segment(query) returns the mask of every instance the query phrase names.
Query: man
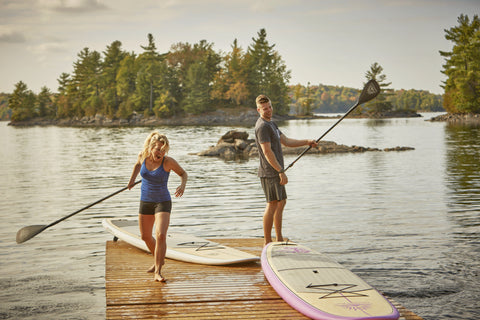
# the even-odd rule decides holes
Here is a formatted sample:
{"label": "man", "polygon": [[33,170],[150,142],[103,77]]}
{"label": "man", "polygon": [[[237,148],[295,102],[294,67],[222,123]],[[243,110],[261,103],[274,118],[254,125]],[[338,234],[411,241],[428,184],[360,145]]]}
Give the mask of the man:
{"label": "man", "polygon": [[289,138],[283,134],[272,120],[273,108],[270,99],[264,95],[259,95],[256,99],[257,110],[260,116],[256,123],[255,132],[256,144],[259,152],[260,164],[258,172],[267,202],[263,218],[264,240],[264,246],[272,241],[271,233],[273,225],[275,225],[276,241],[284,241],[282,234],[282,217],[287,198],[285,186],[289,181],[284,171],[284,162],[282,148],[282,144],[288,147],[296,147],[309,145],[313,147],[317,146],[316,140],[298,140]]}

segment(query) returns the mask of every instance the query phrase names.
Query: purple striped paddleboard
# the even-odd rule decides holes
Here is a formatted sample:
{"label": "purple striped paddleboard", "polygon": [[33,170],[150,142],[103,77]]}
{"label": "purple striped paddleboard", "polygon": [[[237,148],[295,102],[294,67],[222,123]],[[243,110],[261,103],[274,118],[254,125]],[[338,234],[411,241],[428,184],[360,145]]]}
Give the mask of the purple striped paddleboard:
{"label": "purple striped paddleboard", "polygon": [[270,284],[283,299],[296,310],[313,319],[326,320],[392,320],[399,318],[399,313],[393,305],[375,289],[369,285],[359,277],[335,261],[325,255],[298,244],[281,242],[273,242],[264,247],[261,257],[261,263],[264,274]]}

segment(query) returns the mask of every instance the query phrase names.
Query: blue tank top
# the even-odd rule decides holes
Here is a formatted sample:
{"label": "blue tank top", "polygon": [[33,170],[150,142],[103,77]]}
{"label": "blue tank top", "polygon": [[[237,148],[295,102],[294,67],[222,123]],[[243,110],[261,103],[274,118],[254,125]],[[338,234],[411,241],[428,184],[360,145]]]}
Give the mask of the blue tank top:
{"label": "blue tank top", "polygon": [[167,187],[168,180],[169,176],[169,172],[165,171],[163,165],[165,157],[161,164],[157,169],[153,171],[149,171],[146,167],[145,161],[143,162],[141,167],[140,174],[142,176],[141,191],[141,200],[147,202],[157,202],[170,201],[171,197]]}

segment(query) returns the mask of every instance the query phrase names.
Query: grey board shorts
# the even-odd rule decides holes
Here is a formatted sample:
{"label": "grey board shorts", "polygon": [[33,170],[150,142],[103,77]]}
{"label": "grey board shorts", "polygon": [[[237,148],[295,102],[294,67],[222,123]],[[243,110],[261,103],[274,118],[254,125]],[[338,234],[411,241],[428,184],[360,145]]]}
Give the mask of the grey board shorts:
{"label": "grey board shorts", "polygon": [[287,199],[287,197],[286,190],[284,185],[280,185],[280,178],[281,177],[278,176],[274,177],[262,177],[260,178],[262,187],[264,191],[266,199],[266,202],[270,202],[279,200],[283,200]]}

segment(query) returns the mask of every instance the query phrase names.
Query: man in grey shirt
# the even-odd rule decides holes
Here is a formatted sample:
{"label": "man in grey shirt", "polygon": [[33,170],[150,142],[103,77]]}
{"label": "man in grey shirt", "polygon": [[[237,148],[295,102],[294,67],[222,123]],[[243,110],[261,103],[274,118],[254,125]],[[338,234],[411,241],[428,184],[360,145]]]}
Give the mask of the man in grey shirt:
{"label": "man in grey shirt", "polygon": [[273,225],[275,225],[276,241],[284,241],[282,234],[282,217],[287,198],[285,186],[289,181],[284,171],[284,162],[282,149],[282,145],[289,147],[309,146],[316,147],[318,143],[314,140],[298,140],[289,138],[283,134],[272,120],[273,108],[270,99],[264,95],[259,95],[256,99],[257,110],[260,116],[256,123],[255,132],[256,144],[259,152],[260,164],[258,172],[267,202],[263,218],[264,240],[265,245],[272,241],[271,233]]}

